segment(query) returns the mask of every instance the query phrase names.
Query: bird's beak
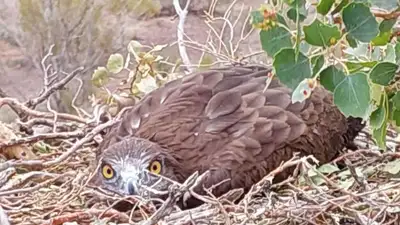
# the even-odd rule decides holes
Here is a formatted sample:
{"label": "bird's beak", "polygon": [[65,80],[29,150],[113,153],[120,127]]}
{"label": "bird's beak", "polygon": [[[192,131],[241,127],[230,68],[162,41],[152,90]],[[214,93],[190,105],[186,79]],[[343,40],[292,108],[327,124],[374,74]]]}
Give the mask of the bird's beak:
{"label": "bird's beak", "polygon": [[139,189],[139,172],[135,170],[128,170],[121,173],[122,182],[122,186],[121,188],[126,195],[138,195]]}

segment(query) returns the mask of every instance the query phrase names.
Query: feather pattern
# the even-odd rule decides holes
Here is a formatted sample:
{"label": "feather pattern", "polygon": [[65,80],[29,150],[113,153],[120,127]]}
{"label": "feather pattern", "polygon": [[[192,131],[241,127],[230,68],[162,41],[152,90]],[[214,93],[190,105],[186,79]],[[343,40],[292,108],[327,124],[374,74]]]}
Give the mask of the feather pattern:
{"label": "feather pattern", "polygon": [[[218,196],[233,188],[243,188],[247,190],[256,182],[284,161],[290,159],[295,151],[305,155],[313,154],[322,163],[332,160],[342,148],[348,145],[362,128],[361,119],[345,118],[333,103],[331,93],[321,87],[316,88],[309,99],[301,103],[291,103],[291,90],[280,83],[277,79],[273,79],[268,88],[264,91],[267,75],[271,70],[263,66],[250,66],[231,66],[193,73],[182,78],[170,82],[145,96],[135,107],[125,113],[121,122],[113,127],[100,146],[99,154],[109,146],[129,136],[133,136],[149,140],[159,146],[181,163],[182,168],[177,172],[183,180],[193,172],[211,170],[210,176],[205,180],[204,186],[210,186],[228,178],[231,180],[215,189],[214,193]],[[277,179],[287,178],[291,171],[283,172]],[[117,152],[114,154],[131,154],[128,152]],[[350,119],[353,126],[348,126]]]}

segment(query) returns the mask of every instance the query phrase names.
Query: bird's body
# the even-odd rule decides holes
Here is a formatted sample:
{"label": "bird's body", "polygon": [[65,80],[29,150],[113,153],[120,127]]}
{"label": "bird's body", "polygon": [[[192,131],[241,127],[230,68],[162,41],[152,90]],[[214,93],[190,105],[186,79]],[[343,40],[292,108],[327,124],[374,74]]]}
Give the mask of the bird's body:
{"label": "bird's body", "polygon": [[[264,91],[269,69],[261,66],[232,66],[198,72],[170,82],[145,96],[142,100],[124,115],[121,122],[112,127],[99,148],[98,157],[100,168],[93,179],[94,185],[123,194],[141,193],[141,184],[151,185],[155,180],[144,174],[144,170],[153,171],[177,181],[182,182],[195,171],[203,172],[210,169],[210,174],[203,184],[207,188],[226,179],[231,179],[214,189],[214,194],[218,196],[234,188],[243,188],[247,190],[283,162],[290,159],[296,151],[304,155],[313,155],[322,163],[329,162],[337,156],[340,150],[349,145],[362,128],[361,119],[350,118],[346,119],[333,103],[331,93],[321,87],[317,87],[305,102],[291,104],[291,90],[280,83],[277,79],[273,79],[268,88]],[[113,178],[104,179],[104,164],[113,166]],[[167,182],[156,185],[158,190],[164,190],[167,186]],[[153,160],[157,159],[159,170],[152,170]],[[280,180],[290,175],[290,170],[280,174]],[[128,185],[129,182],[136,185]]]}

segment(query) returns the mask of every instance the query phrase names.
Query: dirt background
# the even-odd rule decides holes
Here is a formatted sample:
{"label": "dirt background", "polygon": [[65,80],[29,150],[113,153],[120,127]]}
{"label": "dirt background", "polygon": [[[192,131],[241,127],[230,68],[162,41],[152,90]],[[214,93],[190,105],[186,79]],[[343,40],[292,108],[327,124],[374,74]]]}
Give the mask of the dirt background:
{"label": "dirt background", "polygon": [[[14,28],[18,26],[19,16],[19,11],[17,1],[0,1],[0,7],[3,17],[3,27],[0,26],[0,88],[6,95],[17,98],[22,102],[38,94],[42,86],[43,73],[33,61],[32,56],[26,53],[22,47],[17,44],[10,33]],[[149,45],[170,44],[176,42],[177,38],[177,27],[179,20],[176,16],[176,13],[171,0],[153,1],[159,8],[158,14],[149,16],[135,15],[135,13],[129,13],[119,17],[109,14],[103,15],[101,19],[105,24],[103,28],[114,35],[119,35],[122,41],[119,43],[114,43],[114,49],[124,49],[131,39],[139,41],[143,44]],[[210,29],[206,24],[204,11],[208,11],[213,0],[192,0],[190,5],[188,14],[185,25],[185,33],[188,37],[201,43],[205,43]],[[231,12],[231,19],[236,18],[242,10],[241,18],[238,21],[238,25],[234,30],[234,38],[239,39],[242,26],[250,9],[258,8],[263,2],[262,0],[237,0],[233,6]],[[240,47],[239,53],[243,55],[261,50],[257,32],[253,32],[252,35],[243,42]],[[223,16],[234,1],[230,0],[219,0],[215,8],[214,16]],[[9,122],[17,118],[7,106],[0,109],[0,120]],[[163,56],[174,59],[179,58],[179,54],[177,44],[167,48],[163,52]],[[188,53],[192,63],[197,63],[201,55],[199,50],[188,48]],[[70,109],[59,101],[55,101],[52,106],[59,111],[67,111]],[[93,63],[93,68],[101,65],[105,65],[107,58],[107,53],[97,63]],[[91,89],[89,82],[86,82],[85,89],[89,91],[81,98],[85,101]],[[84,81],[90,80],[91,73],[89,72],[83,76]],[[181,5],[184,6],[186,0],[181,0]],[[251,29],[247,23],[246,29]]]}

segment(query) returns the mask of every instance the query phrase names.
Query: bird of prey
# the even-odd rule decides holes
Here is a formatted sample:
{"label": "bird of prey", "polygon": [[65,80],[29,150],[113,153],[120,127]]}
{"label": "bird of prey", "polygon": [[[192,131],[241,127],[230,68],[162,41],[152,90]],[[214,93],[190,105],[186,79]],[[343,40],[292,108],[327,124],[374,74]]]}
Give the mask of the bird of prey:
{"label": "bird of prey", "polygon": [[[209,171],[209,175],[204,180],[197,192],[229,179],[213,189],[213,195],[219,196],[232,189],[241,188],[247,191],[271,171],[298,152],[301,156],[312,155],[322,163],[327,163],[336,157],[344,147],[354,146],[353,140],[364,126],[361,118],[346,118],[333,103],[332,93],[320,86],[316,88],[308,99],[302,102],[291,103],[291,89],[281,83],[277,78],[273,78],[269,86],[265,88],[270,68],[258,65],[238,65],[221,67],[193,73],[167,83],[143,97],[132,109],[126,111],[120,122],[113,126],[106,135],[97,152],[96,169],[90,182],[93,186],[124,195],[140,195],[148,192],[148,187],[158,191],[166,191],[171,184],[171,180],[182,183],[195,172]],[[279,174],[276,179],[281,180],[287,178],[291,173],[290,169]],[[193,207],[189,201],[187,207]]]}

